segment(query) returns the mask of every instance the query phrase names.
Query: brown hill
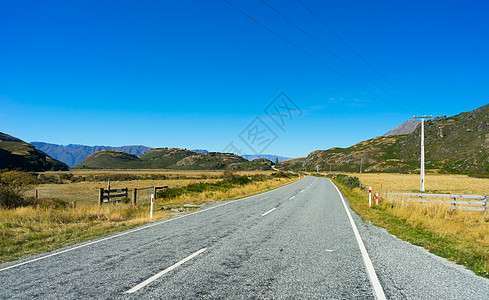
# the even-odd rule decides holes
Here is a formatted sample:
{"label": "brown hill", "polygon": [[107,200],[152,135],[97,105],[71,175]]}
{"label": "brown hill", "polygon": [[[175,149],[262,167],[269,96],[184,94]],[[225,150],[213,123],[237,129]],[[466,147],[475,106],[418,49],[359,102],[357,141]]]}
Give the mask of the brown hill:
{"label": "brown hill", "polygon": [[0,171],[12,170],[33,171],[39,172],[44,171],[68,170],[68,166],[61,162],[50,157],[43,152],[38,150],[33,146],[15,137],[0,132]]}

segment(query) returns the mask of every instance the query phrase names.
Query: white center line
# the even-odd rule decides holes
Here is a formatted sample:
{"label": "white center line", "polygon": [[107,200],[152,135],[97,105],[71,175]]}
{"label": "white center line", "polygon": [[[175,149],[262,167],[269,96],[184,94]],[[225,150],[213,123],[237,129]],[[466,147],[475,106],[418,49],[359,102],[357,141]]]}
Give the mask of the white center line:
{"label": "white center line", "polygon": [[123,236],[143,230],[156,226],[158,226],[184,218],[198,214],[224,206],[232,203],[236,203],[240,201],[252,199],[256,197],[275,192],[280,189],[284,189],[290,185],[286,185],[276,189],[252,196],[239,199],[222,203],[217,205],[188,214],[160,221],[159,221],[130,230],[129,230],[103,238],[95,240],[81,244],[68,248],[51,253],[35,258],[2,268],[0,271],[1,272],[21,266],[42,260],[69,252],[96,244]]}
{"label": "white center line", "polygon": [[288,199],[291,200],[295,198],[295,196],[293,196]]}
{"label": "white center line", "polygon": [[275,209],[276,211],[276,208],[272,208],[272,209],[262,214],[261,216],[265,216],[270,213],[274,211]]}
{"label": "white center line", "polygon": [[351,225],[358,244],[362,255],[368,276],[373,287],[374,293],[375,298],[381,300],[386,299],[383,289],[379,281],[374,268],[367,251],[352,217],[351,214],[341,193],[334,183],[330,180],[333,185],[337,191],[342,201]]}
{"label": "white center line", "polygon": [[176,268],[188,261],[194,258],[207,250],[207,248],[203,248],[184,259],[180,261],[166,269],[151,277],[127,291],[125,292],[129,294],[133,293],[139,290],[157,279]]}

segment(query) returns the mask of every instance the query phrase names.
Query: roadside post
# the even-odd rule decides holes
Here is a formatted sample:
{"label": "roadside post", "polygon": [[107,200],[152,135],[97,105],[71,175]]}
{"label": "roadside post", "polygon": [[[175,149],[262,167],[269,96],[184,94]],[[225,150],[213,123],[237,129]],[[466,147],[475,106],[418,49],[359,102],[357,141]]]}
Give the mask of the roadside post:
{"label": "roadside post", "polygon": [[373,188],[369,187],[369,207],[373,206],[372,205],[371,203],[372,197],[372,189]]}
{"label": "roadside post", "polygon": [[137,188],[134,188],[132,192],[132,204],[134,207],[137,203]]}
{"label": "roadside post", "polygon": [[378,191],[376,194],[375,205],[378,206],[379,202],[379,198]]}
{"label": "roadside post", "polygon": [[150,216],[151,220],[153,218],[153,214],[154,198],[154,194],[151,194],[151,203]]}

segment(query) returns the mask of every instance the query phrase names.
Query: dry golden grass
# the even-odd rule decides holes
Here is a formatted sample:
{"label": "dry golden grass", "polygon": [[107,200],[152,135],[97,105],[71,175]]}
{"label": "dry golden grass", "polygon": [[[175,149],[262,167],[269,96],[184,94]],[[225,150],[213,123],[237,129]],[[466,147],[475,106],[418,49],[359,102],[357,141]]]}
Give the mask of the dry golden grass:
{"label": "dry golden grass", "polygon": [[[489,248],[489,214],[485,212],[454,210],[447,205],[437,204],[426,205],[415,203],[397,203],[389,208],[390,213],[403,220],[408,222],[417,228],[425,228],[442,236],[454,236],[464,240],[475,242]],[[489,179],[474,178],[463,175],[447,175],[427,174],[425,184],[428,192],[459,194],[466,194],[489,195]],[[390,201],[389,192],[411,192],[419,190],[419,175],[397,174],[362,174],[362,183],[366,186],[372,186],[374,192],[378,191],[384,201]]]}
{"label": "dry golden grass", "polygon": [[426,229],[432,232],[436,232],[441,237],[445,237],[452,236],[458,239],[476,243],[484,247],[489,251],[489,214],[482,212],[473,212],[458,210],[453,210],[449,205],[425,205],[416,203],[399,202],[388,206],[388,211],[400,219],[407,221],[416,228],[421,229]]}
{"label": "dry golden grass", "polygon": [[[466,194],[489,195],[489,179],[477,178],[470,177],[466,175],[452,175],[430,174],[426,174],[425,179],[425,187],[427,192],[461,194]],[[420,187],[420,175],[412,174],[391,174],[381,173],[377,174],[371,173],[367,173],[361,175],[361,181],[364,186],[372,186],[373,190],[381,192],[410,192],[419,191]],[[358,177],[358,174],[347,174],[349,175]]]}
{"label": "dry golden grass", "polygon": [[[149,206],[134,206],[120,203],[115,205],[105,204],[101,206],[97,205],[96,189],[101,183],[84,182],[80,183],[45,185],[40,188],[41,194],[51,192],[64,201],[83,200],[74,206],[69,205],[65,208],[58,209],[35,207],[23,207],[15,209],[0,209],[0,263],[16,259],[23,256],[45,252],[91,239],[95,237],[131,228],[147,222],[170,217],[173,212],[161,209],[163,206],[180,207],[187,203],[200,204],[207,202],[239,198],[255,194],[279,187],[297,180],[297,178],[287,179],[280,178],[257,182],[244,186],[232,188],[225,192],[207,192],[179,197],[166,202],[162,199],[156,199],[154,219],[149,220]],[[180,186],[196,182],[195,180],[166,180],[162,181],[140,180],[142,181],[111,182],[111,188],[128,187],[142,187],[157,185]]]}
{"label": "dry golden grass", "polygon": [[[59,209],[24,207],[13,209],[0,209],[0,262],[12,260],[22,256],[36,254],[70,245],[102,235],[127,229],[150,221],[148,207],[133,207],[127,204],[101,206],[95,205],[81,205]],[[157,211],[154,215],[154,220],[169,217],[169,211]]]}
{"label": "dry golden grass", "polygon": [[[72,170],[70,171],[54,171],[44,172],[44,174],[72,174],[76,176],[111,175],[118,175],[122,174],[135,175],[158,174],[164,175],[170,179],[162,180],[142,180],[120,181],[111,181],[111,189],[116,189],[127,188],[131,189],[138,188],[144,188],[157,186],[180,187],[193,183],[204,182],[217,182],[222,175],[222,171],[182,170],[184,171],[176,170]],[[56,198],[71,202],[98,202],[98,192],[99,188],[107,188],[107,182],[97,182],[85,181],[65,184],[45,184],[39,185],[26,192],[26,196],[35,196],[36,189],[40,198]],[[243,176],[266,175],[270,175],[273,171],[241,171],[236,174]]]}
{"label": "dry golden grass", "polygon": [[[424,228],[436,233],[443,237],[449,235],[457,237],[461,239],[478,243],[489,248],[489,214],[485,212],[454,210],[447,205],[437,204],[432,204],[428,205],[409,202],[410,203],[397,203],[388,208],[389,212],[399,218],[408,222],[417,228]],[[425,184],[428,192],[459,194],[466,194],[489,195],[489,179],[474,178],[463,175],[447,175],[427,174]],[[413,174],[362,174],[361,180],[363,185],[368,186],[372,186],[373,192],[378,192],[384,201],[390,201],[390,197],[388,193],[395,192],[411,192],[419,190],[419,184],[420,176]]]}
{"label": "dry golden grass", "polygon": [[[470,267],[481,275],[489,277],[489,212],[454,210],[448,205],[440,204],[424,204],[409,202],[392,202],[388,193],[395,192],[419,192],[420,175],[396,174],[362,174],[361,181],[364,186],[371,186],[373,193],[379,192],[381,203],[379,208],[385,214],[377,214],[373,210],[368,208],[368,196],[366,192],[359,189],[352,190],[354,195],[359,195],[359,202],[352,205],[366,218],[375,220],[388,229],[398,226],[394,221],[385,221],[391,217],[401,221],[415,229],[432,234],[435,241],[441,240],[443,245],[431,241],[425,243],[435,249],[439,253],[450,259]],[[472,178],[464,175],[448,175],[426,174],[426,192],[439,193],[489,195],[489,179]],[[358,174],[347,174],[351,176],[358,176]]]}
{"label": "dry golden grass", "polygon": [[277,178],[269,180],[255,182],[251,184],[233,188],[226,191],[208,191],[197,194],[186,194],[169,200],[161,199],[157,199],[156,203],[164,206],[168,205],[169,206],[185,204],[195,204],[199,205],[203,203],[239,198],[259,193],[288,184],[299,179],[297,178],[290,179],[286,178]]}
{"label": "dry golden grass", "polygon": [[[92,202],[94,203],[98,201],[98,192],[99,188],[107,188],[107,182],[76,182],[78,183],[58,184],[44,184],[36,187],[27,192],[26,196],[34,196],[36,188],[40,198],[56,198],[71,202]],[[221,179],[184,179],[172,180],[144,180],[122,181],[111,181],[110,185],[112,189],[119,189],[127,187],[128,189],[164,186],[173,187],[184,186],[192,183],[205,182],[215,182]]]}

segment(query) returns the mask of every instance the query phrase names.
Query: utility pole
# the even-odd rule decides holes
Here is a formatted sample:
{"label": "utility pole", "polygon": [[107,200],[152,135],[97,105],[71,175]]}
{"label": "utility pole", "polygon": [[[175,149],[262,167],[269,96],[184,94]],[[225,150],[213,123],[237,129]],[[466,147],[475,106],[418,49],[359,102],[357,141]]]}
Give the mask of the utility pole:
{"label": "utility pole", "polygon": [[412,117],[416,119],[421,119],[421,164],[420,177],[421,175],[420,182],[420,189],[423,193],[425,190],[425,164],[424,137],[424,119],[427,119],[432,118],[432,115],[428,116],[424,115],[426,116],[422,116],[418,117],[414,116]]}
{"label": "utility pole", "polygon": [[360,171],[359,182],[360,187],[359,185],[360,188],[361,186],[361,177],[362,173],[363,161],[363,156],[361,159]]}

